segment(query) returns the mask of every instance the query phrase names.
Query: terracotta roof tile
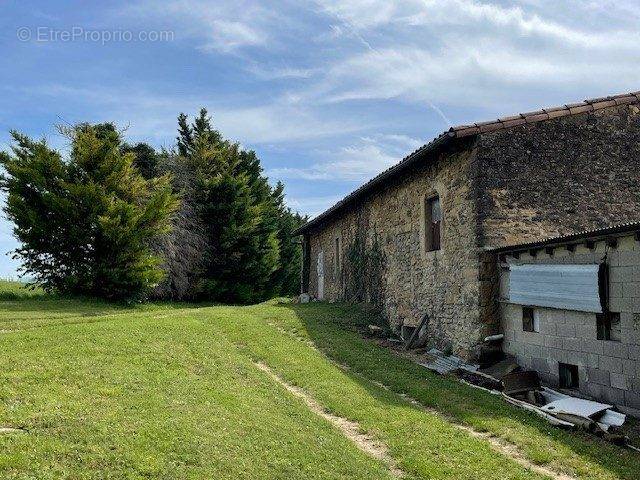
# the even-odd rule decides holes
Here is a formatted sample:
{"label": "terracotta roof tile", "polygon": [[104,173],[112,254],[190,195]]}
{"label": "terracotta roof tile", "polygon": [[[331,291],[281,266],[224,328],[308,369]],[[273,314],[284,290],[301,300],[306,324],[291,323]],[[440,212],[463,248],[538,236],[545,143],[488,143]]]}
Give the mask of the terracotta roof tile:
{"label": "terracotta roof tile", "polygon": [[566,106],[563,105],[563,106],[550,107],[541,109],[541,111],[548,113],[553,112],[559,111],[566,110]]}
{"label": "terracotta roof tile", "polygon": [[488,121],[478,122],[474,123],[475,126],[480,127],[487,125],[492,125],[496,123],[496,121],[500,122],[498,121],[500,120],[492,120]]}
{"label": "terracotta roof tile", "polygon": [[625,96],[621,96],[615,99],[616,104],[619,105],[632,103],[636,101],[637,101],[637,97],[634,95],[629,95]]}
{"label": "terracotta roof tile", "polygon": [[595,111],[596,110],[601,109],[617,105],[614,99],[609,99],[611,100],[605,100],[597,102],[592,103],[592,105]]}
{"label": "terracotta roof tile", "polygon": [[516,114],[518,115],[514,115],[505,117],[501,117],[499,120],[502,122],[508,122],[510,121],[523,119],[523,115],[521,114]]}
{"label": "terracotta roof tile", "polygon": [[570,110],[568,109],[560,109],[558,110],[548,111],[549,119],[557,118],[566,116],[570,115]]}
{"label": "terracotta roof tile", "polygon": [[542,112],[542,113],[529,114],[525,116],[525,119],[527,123],[534,123],[542,121],[549,119],[549,115],[546,113]]}
{"label": "terracotta roof tile", "polygon": [[502,119],[502,126],[503,128],[507,128],[525,124],[526,122],[527,121],[523,118],[522,117],[518,117],[508,120]]}
{"label": "terracotta roof tile", "polygon": [[475,125],[473,124],[469,125],[460,125],[452,127],[447,131],[450,132],[454,132],[464,130],[471,128],[475,128]]}
{"label": "terracotta roof tile", "polygon": [[477,134],[480,133],[480,128],[475,126],[471,126],[473,127],[469,127],[462,129],[456,130],[455,132],[455,136],[461,138],[459,137],[464,137]]}
{"label": "terracotta roof tile", "polygon": [[498,121],[484,124],[480,128],[480,133],[487,133],[493,131],[500,130],[504,128],[503,124],[499,119]]}
{"label": "terracotta roof tile", "polygon": [[475,123],[471,125],[460,125],[452,127],[427,144],[414,151],[397,164],[384,171],[354,191],[330,208],[310,221],[305,225],[297,230],[294,234],[301,234],[309,228],[321,222],[337,211],[391,177],[418,161],[423,153],[434,152],[445,144],[459,138],[469,137],[475,135],[514,127],[519,125],[536,123],[570,115],[575,115],[618,105],[634,103],[640,103],[640,91],[586,100],[582,102],[533,111],[486,122]]}
{"label": "terracotta roof tile", "polygon": [[578,105],[568,106],[571,115],[588,112],[593,110],[595,108],[590,104],[580,104],[582,105]]}

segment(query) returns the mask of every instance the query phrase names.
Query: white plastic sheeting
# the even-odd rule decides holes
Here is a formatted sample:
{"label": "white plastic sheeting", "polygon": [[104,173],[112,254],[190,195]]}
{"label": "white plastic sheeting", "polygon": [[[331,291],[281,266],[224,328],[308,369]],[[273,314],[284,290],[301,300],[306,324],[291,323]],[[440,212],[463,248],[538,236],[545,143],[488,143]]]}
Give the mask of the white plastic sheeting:
{"label": "white plastic sheeting", "polygon": [[587,265],[560,265],[530,264],[528,265],[510,265],[508,298],[510,303],[531,306],[537,306],[597,313],[602,313],[599,285],[599,265],[595,264]]}

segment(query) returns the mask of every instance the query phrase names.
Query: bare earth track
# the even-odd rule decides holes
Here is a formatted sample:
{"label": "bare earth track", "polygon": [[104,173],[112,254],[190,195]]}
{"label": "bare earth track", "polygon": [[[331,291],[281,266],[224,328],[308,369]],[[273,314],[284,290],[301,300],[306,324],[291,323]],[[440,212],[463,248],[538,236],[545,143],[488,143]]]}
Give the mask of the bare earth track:
{"label": "bare earth track", "polygon": [[383,443],[370,437],[362,432],[358,424],[345,418],[334,415],[326,411],[320,404],[301,388],[292,385],[286,382],[276,374],[266,365],[262,363],[254,363],[256,367],[266,373],[269,377],[275,381],[296,397],[302,399],[309,409],[316,414],[329,422],[337,428],[351,441],[361,450],[367,454],[385,463],[388,467],[390,472],[394,477],[401,478],[405,475],[403,471],[396,466],[393,458],[389,455],[387,446]]}

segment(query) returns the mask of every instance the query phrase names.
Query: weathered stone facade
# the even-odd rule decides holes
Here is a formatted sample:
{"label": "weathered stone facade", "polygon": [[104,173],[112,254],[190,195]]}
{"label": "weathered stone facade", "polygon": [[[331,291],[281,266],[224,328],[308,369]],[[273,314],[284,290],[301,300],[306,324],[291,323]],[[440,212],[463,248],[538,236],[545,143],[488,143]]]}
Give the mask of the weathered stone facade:
{"label": "weathered stone facade", "polygon": [[[575,246],[575,251],[568,250],[565,245],[557,245],[552,248],[537,250],[535,257],[525,252],[516,257],[507,254],[505,267],[510,264],[607,264],[609,269],[609,310],[620,314],[620,337],[615,340],[598,340],[596,314],[592,313],[550,308],[535,307],[535,314],[539,319],[539,332],[523,331],[522,306],[501,301],[502,330],[505,336],[502,350],[515,356],[522,367],[537,370],[546,383],[557,387],[560,362],[577,366],[579,374],[579,390],[584,394],[615,405],[640,411],[640,243],[634,234],[620,235],[615,247],[609,246],[605,240],[597,241],[589,248],[583,244]],[[508,299],[508,268],[503,268],[501,297]]]}
{"label": "weathered stone facade", "polygon": [[[425,312],[430,315],[428,334],[432,344],[466,357],[473,357],[482,338],[499,330],[498,283],[497,264],[491,248],[622,222],[637,217],[640,206],[640,116],[636,102],[507,128],[505,122],[494,130],[452,140],[447,138],[413,154],[411,165],[391,175],[381,176],[373,188],[365,186],[360,193],[311,222],[302,232],[309,251],[303,282],[311,296],[331,301],[348,300],[344,271],[349,268],[346,252],[359,231],[369,246],[377,242],[385,259],[381,277],[380,305],[393,326],[416,325]],[[426,198],[434,194],[440,195],[443,213],[442,249],[433,253],[425,250],[424,206]],[[342,261],[336,268],[336,245],[340,245]],[[323,273],[318,276],[318,256],[323,256]]]}
{"label": "weathered stone facade", "polygon": [[[415,325],[426,311],[433,317],[428,326],[429,333],[438,339],[435,343],[443,348],[454,348],[465,355],[489,329],[483,325],[480,298],[480,257],[474,225],[476,216],[470,181],[469,169],[472,163],[473,151],[464,150],[442,156],[393,181],[384,189],[373,194],[364,202],[337,218],[330,224],[310,236],[311,258],[310,293],[318,295],[317,261],[321,251],[324,258],[324,299],[334,301],[345,299],[345,272],[349,267],[348,257],[343,260],[342,270],[335,267],[335,239],[340,238],[345,252],[354,241],[357,234],[364,232],[366,245],[379,244],[384,257],[381,304],[392,325]],[[426,252],[424,246],[421,210],[426,198],[435,194],[439,195],[445,216],[443,221],[442,250]]]}
{"label": "weathered stone facade", "polygon": [[636,220],[640,201],[640,110],[638,105],[623,105],[489,133],[479,136],[475,170],[479,204],[480,242],[487,247],[500,247],[585,230],[589,230]]}

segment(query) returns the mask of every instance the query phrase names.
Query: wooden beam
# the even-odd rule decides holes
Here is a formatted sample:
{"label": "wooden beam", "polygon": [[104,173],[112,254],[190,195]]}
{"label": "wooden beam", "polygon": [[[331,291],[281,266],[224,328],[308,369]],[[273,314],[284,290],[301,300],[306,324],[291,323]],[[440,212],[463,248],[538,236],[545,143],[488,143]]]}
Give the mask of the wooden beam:
{"label": "wooden beam", "polygon": [[429,317],[428,313],[425,313],[421,320],[421,321],[408,340],[404,345],[405,350],[409,350],[412,346],[416,339],[419,339],[420,335],[420,330],[429,322]]}

